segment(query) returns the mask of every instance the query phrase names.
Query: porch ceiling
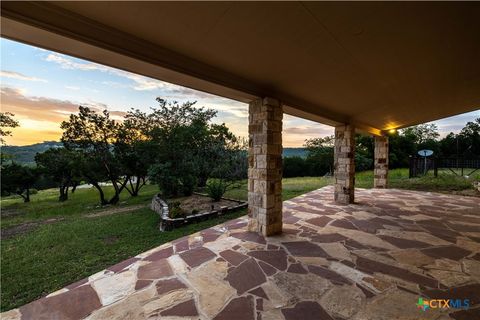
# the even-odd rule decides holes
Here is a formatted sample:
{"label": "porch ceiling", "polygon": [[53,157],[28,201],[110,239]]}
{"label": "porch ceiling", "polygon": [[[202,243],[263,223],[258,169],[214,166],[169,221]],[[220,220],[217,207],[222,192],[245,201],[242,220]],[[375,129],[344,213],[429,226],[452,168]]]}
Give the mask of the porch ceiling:
{"label": "porch ceiling", "polygon": [[2,1],[2,36],[167,81],[245,102],[264,95],[274,96],[285,102],[287,113],[333,125],[347,121],[373,133],[392,128],[399,128],[478,109],[480,105],[480,33],[480,3],[376,3],[280,2],[141,2],[16,2]]}

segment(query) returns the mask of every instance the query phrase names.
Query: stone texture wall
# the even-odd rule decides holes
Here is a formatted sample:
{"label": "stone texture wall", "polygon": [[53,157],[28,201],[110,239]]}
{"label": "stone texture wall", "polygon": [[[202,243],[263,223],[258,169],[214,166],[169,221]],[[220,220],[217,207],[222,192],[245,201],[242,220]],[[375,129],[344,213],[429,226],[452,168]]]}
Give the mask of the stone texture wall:
{"label": "stone texture wall", "polygon": [[382,136],[375,136],[374,141],[374,147],[375,145],[374,154],[374,188],[387,188],[388,172],[388,137]]}
{"label": "stone texture wall", "polygon": [[263,98],[252,102],[249,106],[249,154],[248,185],[248,207],[249,223],[248,227],[249,231],[259,232],[264,235],[268,236],[281,233],[282,229],[282,132],[283,109],[279,101],[271,98]]}
{"label": "stone texture wall", "polygon": [[351,125],[344,125],[342,126],[335,127],[335,142],[334,153],[335,185],[334,198],[337,203],[346,204],[354,203],[355,168],[355,164],[354,160],[355,154],[355,140],[354,136],[355,132],[355,128]]}

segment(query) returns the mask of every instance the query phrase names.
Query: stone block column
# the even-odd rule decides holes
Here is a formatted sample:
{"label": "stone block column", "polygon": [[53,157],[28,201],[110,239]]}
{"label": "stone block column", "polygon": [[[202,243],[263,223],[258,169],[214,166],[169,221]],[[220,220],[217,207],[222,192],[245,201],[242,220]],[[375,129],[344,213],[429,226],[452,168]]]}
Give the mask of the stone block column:
{"label": "stone block column", "polygon": [[375,136],[374,139],[374,188],[387,188],[388,172],[388,162],[389,156],[388,137],[384,136]]}
{"label": "stone block column", "polygon": [[355,170],[355,128],[351,125],[344,125],[335,127],[334,163],[334,167],[335,173],[334,172],[335,183],[334,198],[335,202],[343,204],[349,204],[354,202]]}
{"label": "stone block column", "polygon": [[270,98],[264,98],[253,101],[249,105],[249,154],[248,159],[249,163],[248,176],[248,208],[249,222],[248,227],[249,231],[257,232],[267,236],[282,233],[282,129],[283,109],[281,103],[277,100]]}

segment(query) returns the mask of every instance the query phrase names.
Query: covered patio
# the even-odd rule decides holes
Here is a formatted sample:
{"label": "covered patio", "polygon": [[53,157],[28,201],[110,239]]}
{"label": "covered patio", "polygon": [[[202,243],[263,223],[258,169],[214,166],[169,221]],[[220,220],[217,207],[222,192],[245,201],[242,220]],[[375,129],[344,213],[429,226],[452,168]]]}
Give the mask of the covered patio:
{"label": "covered patio", "polygon": [[[355,205],[337,205],[332,198],[332,187],[328,186],[283,203],[283,233],[277,236],[267,237],[247,231],[247,218],[241,218],[166,244],[138,255],[22,307],[2,314],[2,319],[254,319],[260,320],[359,319],[477,319],[480,315],[480,203],[477,198],[401,190],[357,189]],[[469,299],[469,308],[431,308],[423,312],[416,304],[420,297],[427,299]]]}
{"label": "covered patio", "polygon": [[[187,318],[222,319],[415,319],[421,316],[427,319],[473,319],[479,313],[480,205],[478,199],[408,191],[388,190],[388,132],[414,125],[478,109],[480,105],[480,43],[478,39],[480,3],[398,3],[252,2],[14,2],[2,1],[2,33],[4,37],[243,102],[249,104],[249,124],[248,217],[210,229],[139,255],[8,314],[23,319]],[[335,126],[335,184],[282,204],[282,122],[284,113]],[[375,190],[355,190],[355,132],[361,132],[375,136]],[[470,310],[433,309],[423,312],[414,304],[419,297],[438,299],[459,298],[470,299]]]}
{"label": "covered patio", "polygon": [[248,179],[249,230],[268,236],[282,233],[282,137],[284,113],[330,125],[335,127],[335,186],[332,195],[337,203],[348,204],[355,202],[355,133],[361,132],[375,136],[374,185],[378,188],[386,188],[388,179],[388,133],[398,129],[478,109],[480,105],[480,66],[478,60],[480,45],[478,38],[480,7],[479,3],[373,3],[281,2],[85,2],[77,1],[55,2],[15,2],[3,1],[2,5],[1,36],[198,90],[248,103],[249,161]]}

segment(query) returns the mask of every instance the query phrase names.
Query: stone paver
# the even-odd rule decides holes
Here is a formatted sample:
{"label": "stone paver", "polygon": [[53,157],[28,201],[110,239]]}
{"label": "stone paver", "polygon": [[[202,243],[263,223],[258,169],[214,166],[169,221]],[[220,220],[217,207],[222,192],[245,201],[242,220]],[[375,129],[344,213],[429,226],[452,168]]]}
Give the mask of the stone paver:
{"label": "stone paver", "polygon": [[[267,237],[247,231],[247,218],[243,217],[163,245],[124,261],[24,306],[1,314],[1,319],[222,319],[269,320],[308,319],[426,319],[439,320],[480,318],[480,200],[475,198],[390,189],[356,190],[355,204],[337,206],[333,200],[333,187],[326,187],[284,202],[284,232],[279,236]],[[470,299],[470,309],[451,308],[422,311],[415,306],[419,297],[426,299]]]}

